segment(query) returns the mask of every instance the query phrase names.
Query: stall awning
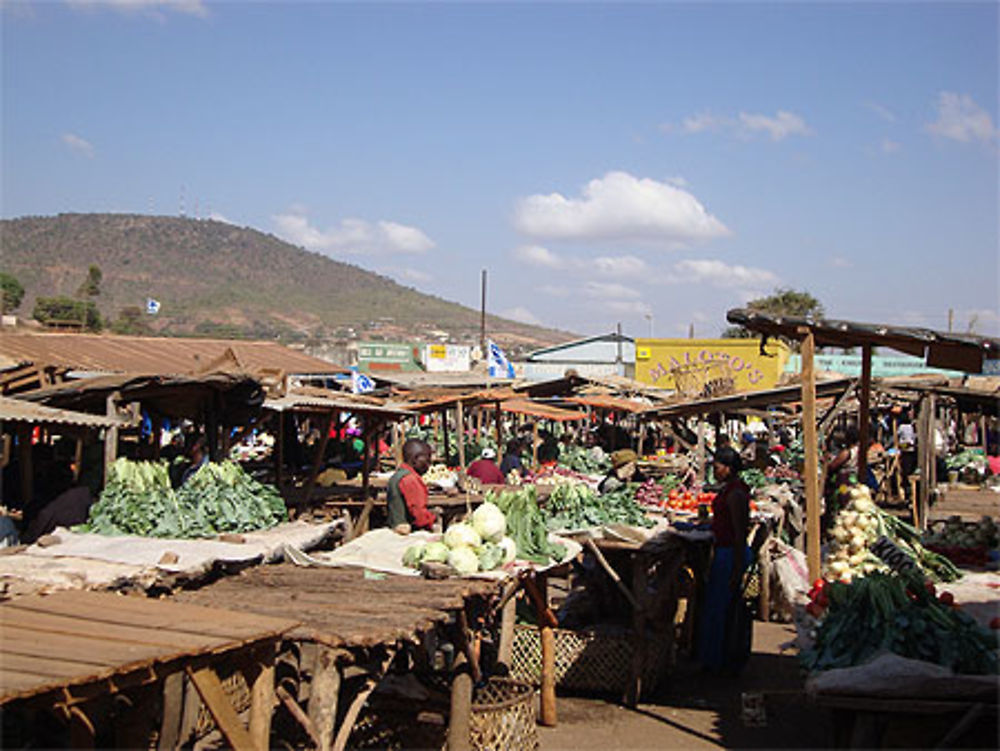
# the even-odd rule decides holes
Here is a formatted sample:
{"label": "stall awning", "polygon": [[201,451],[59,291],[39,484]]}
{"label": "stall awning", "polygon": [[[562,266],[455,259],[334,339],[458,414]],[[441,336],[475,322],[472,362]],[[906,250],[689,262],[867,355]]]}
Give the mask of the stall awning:
{"label": "stall awning", "polygon": [[292,411],[311,412],[348,412],[354,414],[370,414],[401,418],[415,415],[413,411],[394,405],[379,404],[371,398],[359,397],[344,393],[330,392],[329,396],[315,393],[315,389],[308,393],[293,392],[278,398],[267,398],[264,403],[264,408],[278,412]]}
{"label": "stall awning", "polygon": [[[802,392],[800,384],[768,390],[745,392],[719,397],[681,402],[669,405],[659,406],[644,410],[641,414],[643,418],[678,417],[697,414],[707,414],[723,412],[733,412],[747,408],[762,408],[801,401]],[[816,383],[816,393],[819,398],[841,395],[850,386],[853,380],[844,378]]]}
{"label": "stall awning", "polygon": [[572,411],[525,399],[511,399],[500,403],[500,408],[505,412],[530,416],[539,419],[546,419],[558,421],[565,421],[582,420],[587,418],[586,412]]}
{"label": "stall awning", "polygon": [[106,416],[53,408],[16,399],[0,396],[0,422],[13,422],[28,423],[34,425],[63,425],[92,428],[125,427],[130,423],[116,417]]}
{"label": "stall awning", "polygon": [[929,329],[828,319],[814,320],[798,317],[776,316],[745,309],[732,309],[727,314],[727,320],[750,331],[768,336],[800,340],[808,333],[812,333],[817,347],[829,346],[844,348],[866,346],[891,348],[914,356],[924,357],[928,366],[982,374],[985,360],[1000,359],[1000,340],[976,335],[937,331]]}
{"label": "stall awning", "polygon": [[460,402],[466,407],[490,404],[507,400],[516,396],[515,392],[509,387],[490,388],[442,395],[438,394],[422,399],[420,393],[402,395],[402,400],[392,403],[396,406],[418,413],[429,413],[453,407]]}
{"label": "stall awning", "polygon": [[565,401],[585,406],[613,411],[633,413],[641,413],[648,409],[650,405],[632,400],[607,395],[594,394],[569,397]]}

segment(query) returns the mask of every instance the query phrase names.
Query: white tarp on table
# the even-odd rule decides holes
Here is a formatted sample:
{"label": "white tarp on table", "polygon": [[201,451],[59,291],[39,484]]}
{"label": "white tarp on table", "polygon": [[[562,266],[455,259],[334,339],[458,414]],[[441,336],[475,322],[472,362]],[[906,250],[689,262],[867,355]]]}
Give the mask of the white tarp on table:
{"label": "white tarp on table", "polygon": [[[440,540],[443,535],[420,531],[401,536],[387,527],[371,531],[334,550],[318,553],[313,556],[305,556],[293,549],[287,551],[288,557],[300,565],[309,565],[365,568],[370,570],[409,576],[420,576],[420,571],[402,565],[403,554],[410,545]],[[581,546],[576,542],[550,535],[552,541],[563,545],[567,550],[562,562],[545,567],[533,566],[540,571],[572,559],[581,552]],[[488,572],[471,575],[478,578],[490,578],[501,579],[531,564],[516,561],[511,566]]]}
{"label": "white tarp on table", "polygon": [[244,542],[225,542],[213,539],[164,539],[133,536],[108,536],[89,533],[77,533],[60,527],[52,534],[61,541],[49,547],[31,546],[22,555],[50,558],[84,558],[144,567],[154,567],[173,573],[191,573],[206,569],[216,561],[246,562],[258,559],[268,561],[280,559],[286,544],[302,549],[314,547],[345,522],[338,521],[317,525],[301,521],[284,523],[269,529],[239,534]]}

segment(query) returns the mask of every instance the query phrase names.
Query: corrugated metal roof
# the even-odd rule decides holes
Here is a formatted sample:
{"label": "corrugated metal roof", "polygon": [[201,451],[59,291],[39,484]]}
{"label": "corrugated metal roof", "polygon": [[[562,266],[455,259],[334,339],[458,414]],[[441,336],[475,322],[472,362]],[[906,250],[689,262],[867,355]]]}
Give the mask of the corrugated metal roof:
{"label": "corrugated metal roof", "polygon": [[172,374],[191,374],[215,367],[224,361],[234,361],[247,371],[255,373],[265,370],[279,370],[289,374],[330,374],[346,372],[344,368],[272,342],[211,339],[95,335],[71,333],[13,334],[0,334],[0,359],[22,363],[31,362],[40,365],[52,365],[82,371],[114,373],[124,372]]}
{"label": "corrugated metal roof", "polygon": [[395,406],[375,404],[369,399],[354,399],[348,394],[336,394],[329,396],[322,396],[314,394],[291,393],[282,397],[270,399],[265,399],[264,408],[279,412],[299,410],[336,411],[349,412],[357,414],[378,414],[399,417],[414,416],[414,412]]}
{"label": "corrugated metal roof", "polygon": [[800,317],[776,316],[745,309],[732,309],[727,314],[727,320],[748,330],[770,336],[778,336],[793,339],[802,339],[804,329],[814,334],[816,346],[854,347],[866,345],[886,347],[925,358],[928,365],[974,373],[982,372],[984,359],[1000,359],[1000,339],[976,335],[936,331],[931,329],[830,319],[816,320]]}
{"label": "corrugated metal roof", "polygon": [[634,344],[634,339],[624,335],[620,335],[615,332],[606,334],[593,336],[569,341],[548,347],[539,349],[528,353],[525,359],[531,361],[537,357],[575,349],[584,346],[597,343],[611,343],[615,344],[622,343]]}
{"label": "corrugated metal roof", "polygon": [[16,399],[0,396],[0,421],[25,422],[33,424],[59,424],[93,428],[121,427],[128,426],[127,422],[118,418],[53,408]]}

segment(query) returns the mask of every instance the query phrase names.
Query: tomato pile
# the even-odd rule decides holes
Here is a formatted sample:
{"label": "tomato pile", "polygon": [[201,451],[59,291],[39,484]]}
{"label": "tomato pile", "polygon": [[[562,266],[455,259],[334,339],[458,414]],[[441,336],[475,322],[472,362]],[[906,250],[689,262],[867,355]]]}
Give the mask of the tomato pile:
{"label": "tomato pile", "polygon": [[696,493],[691,490],[684,490],[680,488],[676,488],[668,492],[664,507],[667,508],[677,510],[697,511],[699,505],[706,505],[710,506],[717,494],[709,492],[700,492]]}

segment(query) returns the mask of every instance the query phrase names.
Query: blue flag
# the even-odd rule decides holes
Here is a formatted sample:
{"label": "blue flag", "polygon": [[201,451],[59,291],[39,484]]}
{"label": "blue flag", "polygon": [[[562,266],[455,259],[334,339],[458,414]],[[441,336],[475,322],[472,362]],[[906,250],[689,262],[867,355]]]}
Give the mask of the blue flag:
{"label": "blue flag", "polygon": [[146,305],[146,310],[147,314],[154,315],[158,313],[161,305],[159,301],[151,298],[147,298]]}
{"label": "blue flag", "polygon": [[512,379],[515,377],[514,368],[501,348],[491,340],[487,340],[488,358],[488,369],[489,377],[494,378],[505,378]]}
{"label": "blue flag", "polygon": [[361,373],[355,368],[353,368],[351,374],[352,393],[361,394],[370,392],[375,390],[375,384],[372,378],[365,374]]}

